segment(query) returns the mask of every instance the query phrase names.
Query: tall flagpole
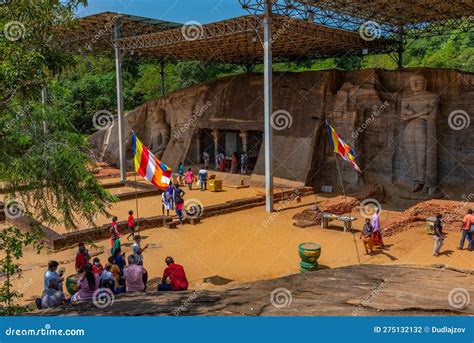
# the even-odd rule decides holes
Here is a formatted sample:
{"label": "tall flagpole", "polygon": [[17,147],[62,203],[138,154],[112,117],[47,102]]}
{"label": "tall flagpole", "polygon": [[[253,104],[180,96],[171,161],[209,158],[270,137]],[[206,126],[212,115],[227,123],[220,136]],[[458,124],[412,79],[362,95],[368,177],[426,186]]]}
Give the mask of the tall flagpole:
{"label": "tall flagpole", "polygon": [[135,195],[136,209],[137,229],[138,234],[139,232],[139,226],[138,222],[139,214],[138,195],[137,180],[137,171],[135,171]]}
{"label": "tall flagpole", "polygon": [[133,152],[134,154],[133,159],[133,163],[135,174],[134,178],[135,192],[136,213],[137,225],[137,231],[139,231],[139,227],[138,223],[139,213],[138,196],[137,177],[137,170],[135,166],[136,143],[136,135],[134,131],[132,129],[132,136],[134,137],[133,142]]}
{"label": "tall flagpole", "polygon": [[[347,199],[345,189],[343,182],[341,173],[339,168],[338,159],[334,147],[333,148],[333,152],[336,164],[336,166],[343,193],[345,203],[347,204]],[[351,229],[351,233],[352,233],[355,246],[359,265],[361,264],[360,255],[358,250],[357,241],[356,242],[354,231],[352,227]],[[351,217],[352,212],[352,208],[349,214],[349,217]],[[333,143],[336,144],[336,142]]]}

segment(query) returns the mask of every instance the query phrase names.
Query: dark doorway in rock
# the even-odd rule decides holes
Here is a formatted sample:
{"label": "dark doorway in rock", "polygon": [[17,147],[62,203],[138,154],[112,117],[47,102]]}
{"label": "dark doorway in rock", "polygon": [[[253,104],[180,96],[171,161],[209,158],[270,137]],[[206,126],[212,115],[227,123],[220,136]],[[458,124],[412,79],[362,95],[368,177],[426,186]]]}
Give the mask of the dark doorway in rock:
{"label": "dark doorway in rock", "polygon": [[263,132],[255,130],[245,130],[209,129],[204,128],[200,130],[199,137],[200,154],[202,162],[202,156],[205,151],[209,154],[211,168],[218,169],[218,164],[216,158],[221,153],[224,157],[224,172],[231,172],[232,157],[235,153],[239,163],[238,173],[241,173],[240,163],[240,159],[243,152],[246,152],[248,156],[246,172],[247,175],[251,174],[255,166],[262,143],[263,136]]}

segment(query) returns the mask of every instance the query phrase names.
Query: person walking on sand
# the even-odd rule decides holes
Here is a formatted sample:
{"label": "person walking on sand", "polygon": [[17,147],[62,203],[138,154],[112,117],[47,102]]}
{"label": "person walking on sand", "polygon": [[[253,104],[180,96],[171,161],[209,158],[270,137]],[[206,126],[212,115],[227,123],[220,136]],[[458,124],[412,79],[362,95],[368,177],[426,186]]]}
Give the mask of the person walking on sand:
{"label": "person walking on sand", "polygon": [[376,208],[371,222],[373,229],[372,239],[374,246],[379,246],[383,249],[385,248],[382,237],[381,232],[380,221],[379,214],[379,210],[380,209]]}
{"label": "person walking on sand", "polygon": [[371,255],[373,251],[373,245],[372,238],[373,228],[371,222],[369,218],[367,218],[363,227],[363,231],[361,233],[360,238],[363,241],[365,249],[367,255]]}
{"label": "person walking on sand", "polygon": [[461,239],[458,248],[458,250],[463,250],[464,246],[464,243],[467,237],[468,243],[468,250],[471,251],[473,250],[474,242],[474,236],[473,238],[474,230],[474,217],[472,209],[469,209],[466,215],[465,215],[463,219],[463,223],[461,229]]}
{"label": "person walking on sand", "polygon": [[225,171],[225,166],[224,161],[225,163],[225,157],[223,153],[221,152],[217,154],[216,159],[216,170],[220,170],[218,171],[223,172]]}
{"label": "person walking on sand", "polygon": [[202,156],[205,168],[209,168],[210,160],[210,156],[208,152],[206,151],[204,151]]}
{"label": "person walking on sand", "polygon": [[180,162],[178,168],[178,181],[179,185],[181,185],[183,184],[184,174],[184,167],[182,162]]}
{"label": "person walking on sand", "polygon": [[172,196],[168,191],[164,191],[162,194],[162,210],[163,216],[165,213],[165,208],[166,210],[166,215],[169,216],[169,212],[172,206],[171,207],[172,200]]}
{"label": "person walking on sand", "polygon": [[207,190],[207,186],[208,174],[207,169],[204,165],[201,170],[199,172],[200,190],[203,191],[203,190]]}
{"label": "person walking on sand", "polygon": [[127,240],[129,240],[131,236],[133,240],[134,237],[135,235],[135,222],[133,214],[135,214],[134,213],[131,209],[129,212],[128,223],[127,223],[130,233],[127,238]]}
{"label": "person walking on sand", "polygon": [[177,184],[176,186],[174,195],[175,201],[176,212],[181,225],[184,225],[183,216],[184,201],[183,196],[184,198],[185,193],[182,189],[181,190]]}
{"label": "person walking on sand", "polygon": [[247,168],[248,156],[245,151],[241,153],[240,160],[241,174],[244,175],[246,174]]}
{"label": "person walking on sand", "polygon": [[233,174],[237,174],[239,169],[239,159],[237,151],[232,154],[231,169],[231,173]]}
{"label": "person walking on sand", "polygon": [[440,250],[444,243],[444,241],[446,237],[442,230],[442,215],[438,214],[434,223],[434,251],[433,255],[437,257],[439,254]]}
{"label": "person walking on sand", "polygon": [[192,186],[194,181],[197,181],[197,179],[194,175],[191,168],[189,168],[185,175],[185,179],[186,183],[188,186],[189,190],[192,190]]}
{"label": "person walking on sand", "polygon": [[170,198],[170,204],[169,202],[170,208],[168,209],[174,209],[173,196],[174,190],[174,186],[171,180],[170,182],[167,188],[166,187],[166,192],[169,194]]}
{"label": "person walking on sand", "polygon": [[120,247],[120,234],[118,230],[117,219],[118,221],[118,219],[115,215],[112,219],[112,222],[110,230],[111,238],[110,237],[111,247],[111,255],[114,255],[114,251]]}

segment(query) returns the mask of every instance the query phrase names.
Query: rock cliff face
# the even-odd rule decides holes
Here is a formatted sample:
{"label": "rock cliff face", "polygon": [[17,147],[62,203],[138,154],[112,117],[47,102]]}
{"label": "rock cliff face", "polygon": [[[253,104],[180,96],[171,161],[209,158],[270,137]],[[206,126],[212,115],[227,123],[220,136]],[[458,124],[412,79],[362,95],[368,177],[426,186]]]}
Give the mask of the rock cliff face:
{"label": "rock cliff face", "polygon": [[[452,70],[430,69],[407,69],[392,71],[376,69],[346,72],[334,70],[298,73],[275,73],[273,94],[274,102],[274,171],[276,177],[300,181],[318,188],[323,184],[339,187],[336,169],[336,161],[330,147],[324,123],[326,118],[357,154],[357,161],[364,173],[357,174],[347,162],[337,159],[346,187],[368,184],[382,185],[388,195],[419,199],[426,196],[423,192],[413,195],[411,191],[415,182],[424,182],[425,177],[435,178],[438,189],[432,188],[430,196],[459,196],[468,187],[474,186],[474,142],[471,138],[469,125],[474,105],[474,75]],[[175,169],[179,160],[185,160],[186,164],[198,164],[203,151],[208,150],[213,164],[214,152],[226,144],[226,138],[212,136],[213,131],[223,135],[227,132],[236,132],[236,150],[242,151],[243,138],[239,138],[238,132],[249,133],[254,139],[263,133],[263,80],[261,75],[246,74],[212,81],[205,84],[178,91],[145,104],[128,113],[126,127],[127,136],[133,128],[145,144],[153,146],[166,163]],[[114,124],[109,130],[97,132],[89,140],[100,159],[117,163],[118,153],[117,128]],[[263,145],[254,144],[260,148],[256,150],[254,174],[264,174]],[[127,155],[131,159],[131,146],[127,143]],[[409,115],[416,117],[420,115],[422,119],[407,120]],[[215,151],[214,140],[219,144]]]}
{"label": "rock cliff face", "polygon": [[292,316],[419,315],[474,315],[474,308],[468,296],[474,294],[474,272],[454,270],[439,266],[425,267],[405,266],[361,265],[334,269],[328,269],[247,284],[236,288],[223,291],[207,291],[204,283],[201,290],[171,293],[161,292],[134,293],[117,296],[111,306],[101,309],[89,303],[29,313],[36,316],[66,315],[70,316],[83,315],[91,316],[100,315],[120,315],[125,316],[158,315],[171,316],[175,315],[262,316]]}

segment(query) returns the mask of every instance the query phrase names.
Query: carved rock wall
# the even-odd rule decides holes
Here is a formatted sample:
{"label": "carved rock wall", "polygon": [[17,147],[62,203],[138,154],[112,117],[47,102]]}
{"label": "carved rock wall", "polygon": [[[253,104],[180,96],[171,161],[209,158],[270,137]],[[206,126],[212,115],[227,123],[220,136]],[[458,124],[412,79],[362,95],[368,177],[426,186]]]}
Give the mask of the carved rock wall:
{"label": "carved rock wall", "polygon": [[[344,183],[349,188],[364,184],[382,184],[388,194],[397,195],[400,189],[411,188],[414,170],[408,161],[402,134],[406,125],[401,119],[401,101],[412,94],[408,81],[411,75],[422,74],[427,80],[427,91],[438,94],[440,101],[437,123],[438,155],[437,159],[438,179],[446,196],[458,196],[474,185],[474,141],[471,137],[472,126],[461,130],[455,130],[450,127],[448,118],[455,111],[464,111],[471,122],[474,105],[474,75],[453,70],[418,68],[392,71],[373,69],[346,72],[335,70],[316,72],[290,73],[274,73],[274,112],[281,111],[274,119],[274,172],[276,177],[299,181],[318,188],[322,185],[340,186],[335,157],[330,147],[324,122],[327,118],[339,134],[358,153],[357,162],[364,172],[358,175],[349,164],[338,157],[337,161]],[[146,145],[152,141],[147,135],[150,115],[161,109],[166,113],[166,121],[171,127],[171,138],[162,157],[163,161],[175,169],[180,160],[184,160],[187,165],[200,163],[199,129],[242,130],[263,131],[263,76],[255,74],[246,74],[212,81],[205,84],[178,91],[145,104],[128,113],[126,128],[127,136],[133,128]],[[91,136],[90,141],[97,155],[102,150],[104,160],[116,163],[118,154],[117,128],[112,126],[107,147],[102,146],[108,131],[101,131]],[[257,160],[254,174],[264,174],[263,145]],[[131,160],[131,144],[127,144],[127,157]]]}

